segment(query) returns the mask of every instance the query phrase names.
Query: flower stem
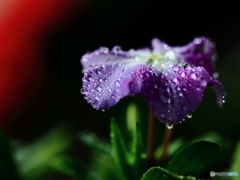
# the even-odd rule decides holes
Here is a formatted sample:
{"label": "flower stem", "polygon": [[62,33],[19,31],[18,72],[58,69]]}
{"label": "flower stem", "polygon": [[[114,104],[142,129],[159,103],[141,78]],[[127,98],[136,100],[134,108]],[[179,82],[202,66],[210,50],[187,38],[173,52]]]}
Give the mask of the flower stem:
{"label": "flower stem", "polygon": [[166,127],[165,133],[163,139],[163,143],[162,147],[163,147],[162,153],[160,157],[160,165],[163,165],[164,164],[166,159],[169,146],[170,142],[173,132],[173,127],[171,128]]}
{"label": "flower stem", "polygon": [[149,127],[148,132],[148,159],[149,167],[151,167],[155,165],[154,155],[155,147],[155,136],[156,128],[155,124],[156,120],[155,122],[155,117],[153,113],[152,113],[150,109],[149,119],[148,124],[149,122],[148,129]]}

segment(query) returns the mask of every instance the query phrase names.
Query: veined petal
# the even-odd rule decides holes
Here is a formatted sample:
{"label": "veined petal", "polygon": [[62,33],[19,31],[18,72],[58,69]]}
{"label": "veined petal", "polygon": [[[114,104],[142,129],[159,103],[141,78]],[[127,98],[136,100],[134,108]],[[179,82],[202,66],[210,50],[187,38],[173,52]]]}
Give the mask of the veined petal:
{"label": "veined petal", "polygon": [[162,74],[157,71],[154,72],[152,78],[149,78],[147,89],[144,90],[144,96],[146,100],[156,117],[161,121],[167,123],[177,123],[186,117],[188,113],[190,113],[201,103],[203,95],[208,83],[212,83],[212,79],[207,71],[202,67],[194,67],[174,66],[174,72],[169,74]]}
{"label": "veined petal", "polygon": [[109,62],[113,62],[115,61],[129,58],[130,56],[128,52],[122,51],[120,46],[116,46],[110,51],[109,49],[105,47],[101,47],[97,50],[96,50],[91,53],[85,54],[81,59],[81,63],[84,69],[88,68],[90,65],[92,66],[99,63],[100,62],[104,63]]}
{"label": "veined petal", "polygon": [[[146,65],[139,64],[137,65],[131,64],[127,64],[124,62],[119,61],[115,62],[108,63],[95,65],[94,67],[89,67],[85,73],[83,79],[83,93],[85,94],[85,98],[91,105],[97,109],[105,109],[110,107],[114,105],[122,98],[128,95],[137,95],[141,93],[142,85],[142,79],[144,75],[145,71],[141,71],[141,67]],[[139,72],[138,76],[135,76],[135,72]]]}
{"label": "veined petal", "polygon": [[152,43],[153,53],[158,52],[162,54],[165,54],[166,51],[170,49],[170,46],[169,46],[165,43],[164,42],[159,40],[158,38],[154,38],[153,40],[152,38],[151,45]]}
{"label": "veined petal", "polygon": [[214,70],[214,61],[216,58],[215,44],[208,39],[204,37],[198,37],[200,38],[195,38],[194,41],[185,46],[181,47],[177,47],[173,48],[176,54],[176,57],[181,61],[187,63],[191,65],[203,67],[207,70],[210,76],[213,76]]}

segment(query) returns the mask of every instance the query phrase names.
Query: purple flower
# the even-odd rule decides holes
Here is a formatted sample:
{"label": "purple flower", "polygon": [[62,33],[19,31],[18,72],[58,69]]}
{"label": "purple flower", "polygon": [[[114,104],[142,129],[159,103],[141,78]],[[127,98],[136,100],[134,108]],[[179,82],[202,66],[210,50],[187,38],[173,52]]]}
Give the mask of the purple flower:
{"label": "purple flower", "polygon": [[171,47],[157,39],[152,39],[152,49],[147,48],[136,50],[132,49],[128,51],[122,51],[120,47],[116,46],[111,51],[107,48],[103,47],[89,54],[84,55],[81,60],[84,69],[83,86],[82,92],[85,96],[85,99],[95,108],[101,110],[114,106],[119,100],[126,96],[142,95],[143,96],[157,118],[161,121],[167,123],[178,123],[197,107],[201,103],[206,86],[213,86],[217,93],[217,101],[219,105],[223,104],[225,95],[221,83],[214,78],[214,61],[216,56],[215,52],[214,43],[204,37],[199,37],[187,45],[182,47]]}

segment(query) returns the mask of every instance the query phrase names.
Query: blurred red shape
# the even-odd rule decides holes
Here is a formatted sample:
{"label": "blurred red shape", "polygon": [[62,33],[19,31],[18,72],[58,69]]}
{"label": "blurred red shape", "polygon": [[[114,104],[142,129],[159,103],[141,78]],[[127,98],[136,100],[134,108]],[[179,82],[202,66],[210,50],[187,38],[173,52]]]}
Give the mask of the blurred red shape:
{"label": "blurred red shape", "polygon": [[42,0],[38,1],[32,0],[8,0],[0,2],[0,126],[1,126],[14,115],[15,111],[24,103],[25,99],[29,94],[33,93],[34,89],[39,81],[42,72],[41,47],[42,40],[56,25],[61,23],[72,12],[73,8],[79,7],[80,0]]}

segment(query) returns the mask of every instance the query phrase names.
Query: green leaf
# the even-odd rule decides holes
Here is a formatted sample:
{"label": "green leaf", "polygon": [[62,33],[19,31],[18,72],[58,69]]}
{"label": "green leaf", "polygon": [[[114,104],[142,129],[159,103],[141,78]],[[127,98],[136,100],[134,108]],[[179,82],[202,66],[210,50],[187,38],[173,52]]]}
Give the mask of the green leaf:
{"label": "green leaf", "polygon": [[127,151],[126,145],[123,138],[119,128],[115,120],[113,119],[112,118],[111,125],[111,134],[110,132],[112,146],[113,150],[113,155],[120,168],[121,171],[124,178],[125,179],[134,179],[133,172],[131,164],[132,164],[134,159],[133,158],[132,154],[129,154],[131,153]]}
{"label": "green leaf", "polygon": [[73,141],[70,134],[63,128],[61,127],[57,127],[33,142],[33,143],[22,146],[19,146],[16,151],[15,155],[19,169],[19,171],[24,179],[30,180],[34,179],[35,180],[49,172],[49,162],[50,164],[52,158],[56,157],[65,153],[65,152],[71,145]]}
{"label": "green leaf", "polygon": [[238,176],[232,176],[232,180],[239,180],[240,170],[239,172],[240,168],[240,141],[239,141],[235,149],[235,151],[233,157],[233,161],[232,165],[230,169],[230,172],[237,172],[238,174]]}
{"label": "green leaf", "polygon": [[131,134],[135,134],[136,130],[136,123],[138,120],[138,115],[137,108],[136,104],[132,103],[130,103],[127,108],[126,115],[126,121],[128,130]]}
{"label": "green leaf", "polygon": [[55,170],[59,171],[60,173],[65,174],[75,179],[79,179],[84,180],[86,175],[86,171],[85,171],[80,163],[74,159],[69,157],[65,157],[61,156],[61,157],[52,158],[50,162],[50,166]]}
{"label": "green leaf", "polygon": [[20,179],[19,175],[16,169],[15,164],[12,157],[10,150],[9,143],[7,138],[0,130],[0,179],[3,180],[16,180]]}
{"label": "green leaf", "polygon": [[79,137],[80,141],[81,141],[89,147],[94,150],[98,152],[109,154],[111,154],[111,149],[110,144],[99,139],[95,134],[91,133],[83,133],[79,135]]}
{"label": "green leaf", "polygon": [[168,171],[175,172],[179,174],[186,175],[184,176],[191,175],[197,177],[198,177],[203,174],[206,170],[214,164],[216,164],[220,159],[222,154],[222,150],[220,145],[216,143],[205,141],[200,141],[191,144],[182,148],[174,154],[169,163],[167,167]]}
{"label": "green leaf", "polygon": [[159,167],[154,167],[150,168],[142,177],[141,180],[198,180],[195,177],[191,176],[187,176],[187,177],[173,173],[163,168]]}
{"label": "green leaf", "polygon": [[145,148],[143,144],[143,141],[141,129],[138,114],[138,109],[136,105],[137,104],[131,103],[128,106],[126,113],[127,126],[130,136],[131,134],[130,148],[132,155],[133,153],[134,160],[132,165],[133,167],[133,171],[135,179],[140,179],[142,175],[146,170],[147,168],[147,164],[146,157],[147,157]]}

